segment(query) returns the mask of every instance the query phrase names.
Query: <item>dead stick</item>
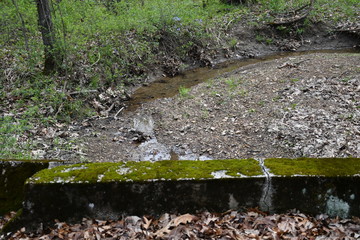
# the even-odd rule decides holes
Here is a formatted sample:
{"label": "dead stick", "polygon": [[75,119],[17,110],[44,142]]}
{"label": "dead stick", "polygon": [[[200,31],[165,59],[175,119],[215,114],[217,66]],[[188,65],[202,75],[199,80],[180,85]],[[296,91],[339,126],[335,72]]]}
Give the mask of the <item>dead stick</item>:
{"label": "dead stick", "polygon": [[114,119],[117,119],[117,117],[124,108],[123,106],[114,116]]}

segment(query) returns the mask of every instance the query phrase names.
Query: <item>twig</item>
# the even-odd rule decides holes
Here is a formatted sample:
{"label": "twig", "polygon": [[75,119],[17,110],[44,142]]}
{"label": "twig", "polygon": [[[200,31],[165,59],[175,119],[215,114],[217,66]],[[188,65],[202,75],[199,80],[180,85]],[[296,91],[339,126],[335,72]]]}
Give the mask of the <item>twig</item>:
{"label": "twig", "polygon": [[63,107],[63,103],[61,103],[57,111],[54,116],[55,116],[56,119],[58,115],[60,112],[61,112]]}
{"label": "twig", "polygon": [[113,108],[115,105],[115,103],[112,103],[112,104],[107,110],[103,111],[100,112],[100,114],[106,117],[108,117],[109,113]]}
{"label": "twig", "polygon": [[99,91],[97,90],[80,90],[82,91],[78,91],[70,92],[69,95],[83,94],[86,93],[94,93]]}
{"label": "twig", "polygon": [[114,119],[117,119],[117,117],[124,108],[123,106],[114,116]]}
{"label": "twig", "polygon": [[98,58],[92,65],[91,63],[91,67],[92,67],[100,61],[101,57],[101,55],[99,51],[98,53]]}
{"label": "twig", "polygon": [[226,25],[225,29],[228,30],[229,26],[234,20],[235,19],[233,19],[229,21]]}

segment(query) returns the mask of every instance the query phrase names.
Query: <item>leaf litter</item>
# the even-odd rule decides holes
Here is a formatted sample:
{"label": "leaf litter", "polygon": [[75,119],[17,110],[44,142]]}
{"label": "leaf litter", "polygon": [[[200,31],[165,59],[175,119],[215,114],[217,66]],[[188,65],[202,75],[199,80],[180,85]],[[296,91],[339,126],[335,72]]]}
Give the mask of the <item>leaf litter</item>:
{"label": "leaf litter", "polygon": [[[332,239],[360,239],[360,218],[356,217],[349,219],[331,218],[326,215],[322,214],[315,217],[295,211],[290,212],[286,214],[274,214],[270,215],[255,208],[244,212],[230,210],[224,213],[216,213],[204,212],[193,215],[188,213],[183,215],[166,213],[157,218],[150,216],[128,216],[116,221],[112,220],[99,220],[83,218],[81,222],[72,224],[67,223],[56,220],[52,228],[40,229],[33,232],[27,232],[25,227],[14,233],[10,233],[7,237],[9,239],[37,239],[41,240],[60,239],[86,239],[90,240],[109,239],[165,239],[225,239],[235,239],[239,240],[246,239],[311,239],[315,240]],[[10,218],[2,218],[0,221],[0,228],[6,222]]]}

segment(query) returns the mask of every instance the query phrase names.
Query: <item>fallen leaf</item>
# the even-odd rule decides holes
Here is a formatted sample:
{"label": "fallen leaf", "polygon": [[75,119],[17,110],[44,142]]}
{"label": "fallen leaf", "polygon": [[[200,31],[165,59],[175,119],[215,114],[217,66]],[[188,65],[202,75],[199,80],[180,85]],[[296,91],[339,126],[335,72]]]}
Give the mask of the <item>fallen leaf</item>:
{"label": "fallen leaf", "polygon": [[197,217],[193,215],[189,214],[186,214],[179,216],[172,220],[174,226],[178,226],[180,224],[186,224],[186,223],[194,221],[194,220],[198,218]]}
{"label": "fallen leaf", "polygon": [[152,219],[148,220],[144,215],[143,219],[144,223],[143,222],[142,226],[144,229],[148,229],[149,228],[151,223],[152,223]]}

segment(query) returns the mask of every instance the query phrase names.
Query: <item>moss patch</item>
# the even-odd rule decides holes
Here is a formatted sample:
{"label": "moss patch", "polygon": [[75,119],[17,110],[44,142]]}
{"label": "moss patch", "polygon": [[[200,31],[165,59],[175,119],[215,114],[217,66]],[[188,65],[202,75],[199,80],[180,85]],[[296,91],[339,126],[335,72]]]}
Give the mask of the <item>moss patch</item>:
{"label": "moss patch", "polygon": [[300,175],[312,176],[312,175],[332,177],[335,176],[350,176],[360,174],[360,158],[304,158],[292,159],[279,158],[275,159],[265,159],[265,166],[270,169],[270,173],[277,175],[285,176]]}
{"label": "moss patch", "polygon": [[124,181],[137,181],[160,180],[195,179],[210,179],[214,178],[214,172],[220,171],[225,172],[228,177],[238,177],[262,175],[261,169],[257,161],[253,159],[233,160],[218,160],[196,161],[173,161],[143,162],[130,162],[108,163],[98,163],[78,164],[66,166],[61,166],[51,169],[42,170],[29,179],[27,183],[61,183],[65,182],[74,183],[90,183],[101,182]]}

